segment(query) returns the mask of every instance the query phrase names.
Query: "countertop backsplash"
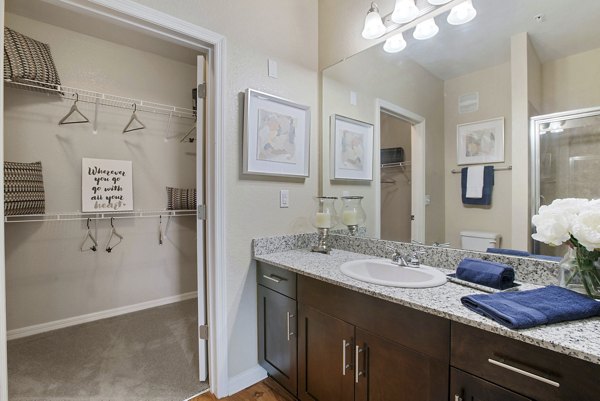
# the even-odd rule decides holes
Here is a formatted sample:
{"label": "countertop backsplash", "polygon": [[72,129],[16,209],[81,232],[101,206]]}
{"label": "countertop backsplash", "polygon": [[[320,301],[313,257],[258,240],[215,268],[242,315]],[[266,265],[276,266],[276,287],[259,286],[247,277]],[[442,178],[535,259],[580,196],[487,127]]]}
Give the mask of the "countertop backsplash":
{"label": "countertop backsplash", "polygon": [[[558,284],[558,263],[528,258],[477,252],[451,248],[436,247],[390,241],[364,237],[332,234],[330,238],[332,248],[384,258],[389,258],[395,250],[403,254],[408,254],[413,251],[422,252],[419,256],[422,264],[448,269],[455,269],[463,258],[477,258],[507,264],[515,268],[516,280],[541,285]],[[317,244],[317,233],[300,234],[277,236],[255,239],[253,241],[253,255],[256,256],[296,249],[302,249],[311,247]]]}

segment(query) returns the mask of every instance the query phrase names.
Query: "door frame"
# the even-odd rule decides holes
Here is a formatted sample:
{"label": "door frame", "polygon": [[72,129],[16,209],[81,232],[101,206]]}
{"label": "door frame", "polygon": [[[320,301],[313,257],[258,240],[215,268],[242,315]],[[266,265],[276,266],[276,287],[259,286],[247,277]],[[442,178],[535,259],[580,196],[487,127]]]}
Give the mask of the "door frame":
{"label": "door frame", "polygon": [[426,134],[426,119],[419,115],[385,100],[377,98],[375,102],[374,147],[374,161],[375,169],[374,174],[375,196],[375,234],[378,239],[381,235],[381,170],[380,166],[381,126],[380,112],[385,112],[409,122],[413,124],[411,132],[411,208],[414,218],[411,224],[411,239],[423,243],[425,242],[426,213],[425,206],[426,184],[425,168],[426,162],[425,146]]}
{"label": "door frame", "polygon": [[[206,296],[209,327],[208,352],[209,357],[208,366],[210,389],[217,397],[228,396],[228,375],[226,277],[225,259],[226,251],[225,230],[225,196],[224,117],[226,58],[226,40],[224,36],[154,9],[129,0],[42,0],[48,3],[80,13],[95,17],[110,23],[128,27],[149,35],[204,52],[208,60],[206,115],[206,152],[205,156],[206,196],[206,244],[205,248],[206,284]],[[0,310],[1,314],[0,321],[0,401],[8,401],[7,380],[5,265],[4,248],[4,226],[0,231]],[[0,162],[4,162],[3,145],[3,119],[4,115],[3,111],[0,115]],[[0,0],[2,22],[3,26],[5,1]],[[3,110],[3,87],[0,87],[0,106]],[[0,216],[4,221],[4,211],[0,209]],[[0,201],[4,202],[3,194],[0,190]],[[4,178],[0,176],[0,185]]]}

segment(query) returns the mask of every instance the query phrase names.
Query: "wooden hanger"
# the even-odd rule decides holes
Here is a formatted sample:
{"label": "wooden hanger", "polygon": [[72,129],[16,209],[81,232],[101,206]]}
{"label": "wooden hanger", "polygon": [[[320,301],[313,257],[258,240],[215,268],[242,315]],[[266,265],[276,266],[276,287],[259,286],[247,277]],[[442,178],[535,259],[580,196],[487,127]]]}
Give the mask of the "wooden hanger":
{"label": "wooden hanger", "polygon": [[[78,93],[75,93],[76,97],[76,98],[69,112],[60,120],[58,124],[61,125],[76,124],[85,123],[89,123],[89,119],[79,110],[77,106],[78,98]],[[69,118],[75,113],[79,115],[82,119],[83,120],[69,121],[65,121]]]}
{"label": "wooden hanger", "polygon": [[[146,127],[139,119],[136,114],[137,108],[137,104],[135,103],[132,105],[134,106],[134,110],[129,121],[123,130],[123,134],[134,131],[139,130],[145,129]],[[132,123],[136,122],[141,126],[133,128],[132,127]]]}

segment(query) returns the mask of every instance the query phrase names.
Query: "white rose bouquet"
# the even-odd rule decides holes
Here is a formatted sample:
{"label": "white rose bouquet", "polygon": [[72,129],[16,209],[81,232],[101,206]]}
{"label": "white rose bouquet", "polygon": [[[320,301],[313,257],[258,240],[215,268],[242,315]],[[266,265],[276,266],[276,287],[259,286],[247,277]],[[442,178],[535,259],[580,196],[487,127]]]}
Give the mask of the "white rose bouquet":
{"label": "white rose bouquet", "polygon": [[600,200],[592,200],[574,198],[558,199],[548,205],[541,206],[537,215],[533,216],[532,221],[537,231],[532,235],[533,239],[556,247],[565,243],[575,251],[575,263],[573,271],[565,284],[569,285],[573,280],[580,280],[587,294],[595,298],[600,298],[600,273],[597,268],[600,257]]}

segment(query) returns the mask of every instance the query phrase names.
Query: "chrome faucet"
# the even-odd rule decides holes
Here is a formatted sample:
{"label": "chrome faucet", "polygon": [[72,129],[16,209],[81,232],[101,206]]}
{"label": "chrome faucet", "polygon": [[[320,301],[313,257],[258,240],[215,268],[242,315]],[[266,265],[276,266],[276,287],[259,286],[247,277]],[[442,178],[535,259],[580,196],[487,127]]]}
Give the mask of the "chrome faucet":
{"label": "chrome faucet", "polygon": [[418,255],[426,252],[418,251],[413,251],[407,256],[403,256],[398,250],[394,250],[392,256],[391,254],[391,259],[392,263],[399,265],[397,266],[416,268],[420,267],[420,261]]}

